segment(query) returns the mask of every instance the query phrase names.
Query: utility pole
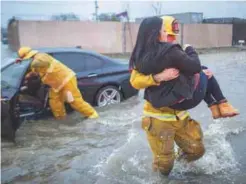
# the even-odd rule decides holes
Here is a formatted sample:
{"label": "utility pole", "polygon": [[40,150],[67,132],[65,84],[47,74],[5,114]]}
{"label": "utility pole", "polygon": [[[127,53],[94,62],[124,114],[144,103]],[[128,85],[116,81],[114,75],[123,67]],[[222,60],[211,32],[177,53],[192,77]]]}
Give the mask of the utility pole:
{"label": "utility pole", "polygon": [[130,17],[130,2],[126,2],[126,9],[128,17],[129,20]]}
{"label": "utility pole", "polygon": [[97,0],[95,0],[95,18],[97,22],[98,20],[98,7],[99,9],[98,4]]}

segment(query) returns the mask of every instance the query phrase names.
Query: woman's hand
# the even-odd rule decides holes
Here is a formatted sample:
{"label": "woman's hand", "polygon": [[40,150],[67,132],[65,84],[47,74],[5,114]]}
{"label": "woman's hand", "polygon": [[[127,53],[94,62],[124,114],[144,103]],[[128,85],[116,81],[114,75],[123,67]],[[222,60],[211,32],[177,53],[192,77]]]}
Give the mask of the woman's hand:
{"label": "woman's hand", "polygon": [[190,44],[185,44],[183,47],[184,52],[186,49],[187,48],[191,46]]}
{"label": "woman's hand", "polygon": [[163,81],[169,81],[174,79],[178,77],[179,75],[179,70],[178,70],[174,68],[168,68],[170,69],[166,69],[164,70],[160,73],[153,76],[155,81],[159,83]]}
{"label": "woman's hand", "polygon": [[208,76],[208,80],[209,79],[213,76],[213,73],[208,69],[204,69],[203,72],[206,73],[204,74]]}

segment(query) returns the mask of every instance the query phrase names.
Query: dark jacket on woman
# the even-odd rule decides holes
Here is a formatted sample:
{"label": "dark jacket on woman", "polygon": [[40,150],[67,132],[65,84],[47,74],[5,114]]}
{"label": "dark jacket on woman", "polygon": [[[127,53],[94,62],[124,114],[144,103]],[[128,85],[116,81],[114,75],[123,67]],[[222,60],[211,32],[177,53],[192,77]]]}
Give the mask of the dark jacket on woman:
{"label": "dark jacket on woman", "polygon": [[145,91],[144,98],[152,104],[156,108],[171,106],[177,103],[181,100],[186,99],[191,99],[195,90],[195,81],[194,74],[201,72],[201,66],[200,61],[198,55],[195,50],[191,46],[187,47],[185,53],[182,49],[181,46],[177,44],[165,43],[160,43],[161,55],[159,51],[158,57],[150,59],[144,59],[137,63],[136,68],[139,72],[148,75],[153,74],[157,74],[168,68],[177,68],[180,72],[180,76],[174,80],[161,82],[159,86],[154,86],[148,87]]}

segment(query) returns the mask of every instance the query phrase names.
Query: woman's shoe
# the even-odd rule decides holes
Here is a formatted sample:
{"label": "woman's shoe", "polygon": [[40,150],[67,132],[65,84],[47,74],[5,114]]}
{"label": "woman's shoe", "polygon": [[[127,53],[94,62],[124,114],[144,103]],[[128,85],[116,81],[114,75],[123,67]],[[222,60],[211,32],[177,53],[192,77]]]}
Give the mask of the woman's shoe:
{"label": "woman's shoe", "polygon": [[220,111],[219,106],[216,104],[213,105],[209,107],[211,111],[213,119],[217,119],[222,117]]}
{"label": "woman's shoe", "polygon": [[220,111],[220,113],[223,118],[229,117],[233,117],[237,115],[239,115],[239,111],[232,106],[232,105],[227,102],[222,102],[224,103],[220,103],[218,106]]}

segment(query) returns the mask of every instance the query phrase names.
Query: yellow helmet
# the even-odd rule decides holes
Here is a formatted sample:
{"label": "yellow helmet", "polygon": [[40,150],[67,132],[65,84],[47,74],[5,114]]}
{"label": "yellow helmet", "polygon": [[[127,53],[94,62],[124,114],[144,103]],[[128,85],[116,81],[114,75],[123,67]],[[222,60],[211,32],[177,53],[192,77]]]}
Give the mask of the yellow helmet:
{"label": "yellow helmet", "polygon": [[34,55],[38,53],[38,51],[37,50],[33,50],[29,47],[21,47],[18,51],[18,57],[19,55],[20,59],[25,60],[25,59],[29,59],[34,56]]}
{"label": "yellow helmet", "polygon": [[170,16],[162,16],[161,19],[163,19],[164,28],[165,28],[167,34],[170,35],[175,35],[173,36],[179,35],[179,31],[178,22],[174,17]]}

